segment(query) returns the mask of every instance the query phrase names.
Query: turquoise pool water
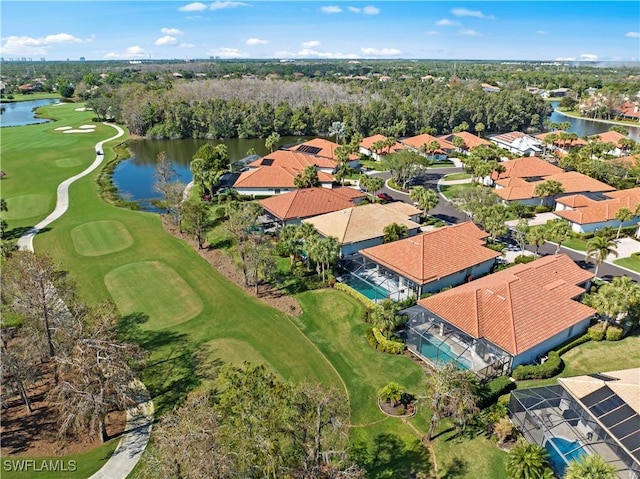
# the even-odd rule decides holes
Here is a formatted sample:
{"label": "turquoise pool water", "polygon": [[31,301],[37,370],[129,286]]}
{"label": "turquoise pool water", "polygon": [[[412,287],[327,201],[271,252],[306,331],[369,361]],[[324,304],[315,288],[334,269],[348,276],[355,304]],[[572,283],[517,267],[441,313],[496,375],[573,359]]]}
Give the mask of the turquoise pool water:
{"label": "turquoise pool water", "polygon": [[561,477],[562,477],[569,461],[576,460],[586,454],[586,453],[578,441],[570,441],[566,439],[558,437],[554,437],[547,440],[544,445],[549,454],[549,461],[554,471]]}
{"label": "turquoise pool water", "polygon": [[434,363],[440,365],[444,365],[448,363],[456,362],[461,368],[467,370],[471,369],[471,362],[465,358],[457,358],[451,351],[451,347],[445,343],[431,335],[427,334],[422,339],[420,349],[420,354],[427,358]]}
{"label": "turquoise pool water", "polygon": [[352,275],[348,275],[344,280],[344,283],[348,285],[368,298],[373,300],[380,299],[384,299],[388,297],[389,291],[379,286],[368,283],[359,278]]}

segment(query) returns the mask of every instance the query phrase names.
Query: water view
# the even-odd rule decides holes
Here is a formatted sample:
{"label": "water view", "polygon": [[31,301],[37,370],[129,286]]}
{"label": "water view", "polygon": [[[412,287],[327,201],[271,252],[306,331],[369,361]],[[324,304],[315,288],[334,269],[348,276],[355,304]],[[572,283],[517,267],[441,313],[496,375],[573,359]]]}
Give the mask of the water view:
{"label": "water view", "polygon": [[35,115],[35,109],[50,104],[60,102],[56,99],[40,99],[27,101],[3,103],[0,106],[0,126],[5,127],[44,123],[51,121],[45,118],[37,118]]}
{"label": "water view", "polygon": [[[559,106],[559,102],[550,102],[554,110],[548,119],[553,122],[568,122],[572,125],[568,132],[575,133],[580,137],[589,136],[609,131],[612,126],[612,124],[595,121],[587,119],[576,118],[565,115],[555,109]],[[640,126],[623,125],[629,132],[629,137],[637,141],[640,141]]]}

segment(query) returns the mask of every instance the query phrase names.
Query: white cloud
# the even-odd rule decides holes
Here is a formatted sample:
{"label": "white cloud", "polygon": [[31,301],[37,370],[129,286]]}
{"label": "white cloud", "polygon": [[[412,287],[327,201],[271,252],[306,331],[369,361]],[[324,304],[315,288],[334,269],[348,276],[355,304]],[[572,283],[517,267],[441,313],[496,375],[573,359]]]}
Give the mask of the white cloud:
{"label": "white cloud", "polygon": [[360,13],[361,11],[361,9],[357,7],[356,7],[351,6],[347,7],[350,12],[356,13]]}
{"label": "white cloud", "polygon": [[470,10],[463,8],[455,8],[450,11],[454,16],[463,17],[471,17],[480,18],[493,19],[496,18],[492,15],[486,15],[479,11]]}
{"label": "white cloud", "polygon": [[209,5],[210,10],[218,10],[231,8],[242,7],[247,7],[251,5],[243,2],[231,1],[225,1],[217,0]]}
{"label": "white cloud", "polygon": [[105,54],[104,59],[126,59],[143,58],[147,57],[147,53],[142,47],[138,46],[133,46],[128,48],[122,53],[112,52]]}
{"label": "white cloud", "polygon": [[322,8],[321,6],[321,11],[326,14],[330,14],[341,13],[343,10],[338,6],[323,6]]}
{"label": "white cloud", "polygon": [[549,32],[542,30],[538,30],[537,29],[536,34],[541,35],[545,35]]}
{"label": "white cloud", "polygon": [[359,58],[359,56],[354,54],[345,54],[341,52],[324,52],[318,51],[311,49],[304,49],[297,52],[296,57],[312,57],[334,59],[345,59]]}
{"label": "white cloud", "polygon": [[626,33],[625,32],[625,37],[634,38],[640,38],[640,32],[635,31],[631,31]]}
{"label": "white cloud", "polygon": [[472,29],[462,29],[458,31],[459,36],[460,35],[467,36],[480,36],[480,33]]}
{"label": "white cloud", "polygon": [[175,28],[170,28],[164,27],[159,31],[165,35],[173,36],[182,35],[184,32],[180,30]]}
{"label": "white cloud", "polygon": [[200,2],[194,2],[183,6],[178,9],[179,11],[190,12],[198,11],[202,11],[207,9],[207,5],[204,4]]}
{"label": "white cloud", "polygon": [[575,61],[575,57],[559,57],[554,60],[556,61]]}
{"label": "white cloud", "polygon": [[586,53],[582,53],[579,57],[581,61],[597,61],[599,57],[598,56],[598,55]]}
{"label": "white cloud", "polygon": [[436,25],[441,26],[456,26],[460,25],[460,23],[456,21],[449,20],[449,19],[444,18],[436,22]]}
{"label": "white cloud", "polygon": [[223,58],[245,58],[249,56],[249,54],[245,52],[240,51],[239,49],[235,48],[219,47],[221,48],[214,49],[209,51],[207,55],[213,56],[217,56]]}
{"label": "white cloud", "polygon": [[310,41],[302,42],[301,45],[304,48],[312,48],[320,45],[321,43],[321,42],[316,40],[312,40]]}
{"label": "white cloud", "polygon": [[376,15],[380,13],[380,9],[374,6],[366,6],[362,9],[362,13],[366,15]]}
{"label": "white cloud", "polygon": [[195,46],[194,44],[190,43],[181,43],[182,44],[178,45],[179,47],[180,48],[194,48]]}
{"label": "white cloud", "polygon": [[360,48],[361,52],[366,56],[375,56],[373,57],[382,56],[396,56],[401,54],[402,52],[401,50],[392,48],[384,48],[380,49],[372,48]]}
{"label": "white cloud", "polygon": [[10,36],[4,39],[5,42],[0,49],[3,55],[46,55],[53,44],[68,43],[82,43],[91,42],[91,39],[82,39],[66,33],[59,33],[36,38],[25,36]]}
{"label": "white cloud", "polygon": [[174,37],[167,35],[160,38],[159,38],[155,41],[155,45],[159,46],[176,45],[178,40]]}
{"label": "white cloud", "polygon": [[427,36],[428,35],[439,35],[439,32],[433,30],[425,32]]}
{"label": "white cloud", "polygon": [[268,41],[263,39],[257,38],[248,38],[245,43],[252,46],[263,45],[269,43]]}

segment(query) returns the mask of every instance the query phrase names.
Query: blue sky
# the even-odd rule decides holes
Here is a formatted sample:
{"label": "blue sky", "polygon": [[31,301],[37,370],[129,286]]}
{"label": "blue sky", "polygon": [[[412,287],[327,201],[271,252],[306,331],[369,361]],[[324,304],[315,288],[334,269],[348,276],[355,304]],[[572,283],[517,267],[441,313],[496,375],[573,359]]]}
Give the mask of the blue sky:
{"label": "blue sky", "polygon": [[640,1],[616,1],[526,2],[522,1],[470,2],[446,1],[330,1],[326,2],[296,1],[279,2],[218,0],[211,2],[137,1],[48,1],[2,0],[0,52],[5,59],[21,57],[52,60],[148,59],[241,58],[369,58],[559,60],[613,60],[636,61],[640,58]]}

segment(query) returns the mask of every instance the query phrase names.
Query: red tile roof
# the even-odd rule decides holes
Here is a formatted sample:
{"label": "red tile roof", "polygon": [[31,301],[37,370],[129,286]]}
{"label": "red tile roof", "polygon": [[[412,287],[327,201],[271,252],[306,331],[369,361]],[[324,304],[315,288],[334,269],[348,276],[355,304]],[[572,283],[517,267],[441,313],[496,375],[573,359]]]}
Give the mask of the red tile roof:
{"label": "red tile roof", "polygon": [[[359,146],[366,149],[371,151],[371,148],[375,142],[387,140],[388,137],[378,134],[363,139],[360,143]],[[393,152],[403,149],[403,147],[400,143],[396,142],[397,143],[389,149]],[[387,148],[386,148],[380,153],[386,153]]]}
{"label": "red tile roof", "polygon": [[[235,188],[295,188],[294,179],[301,171],[296,169],[281,166],[264,166],[252,169],[241,173],[233,186]],[[333,176],[322,172],[318,172],[318,176],[321,183],[333,183]]]}
{"label": "red tile roof", "polygon": [[629,102],[624,102],[618,109],[623,116],[634,118],[640,118],[640,110],[637,103]]}
{"label": "red tile roof", "polygon": [[572,299],[584,291],[579,285],[592,278],[593,274],[581,269],[567,255],[555,255],[542,258],[528,264],[518,265],[421,300],[419,304],[441,317],[451,324],[476,338],[485,338],[515,356],[524,352],[595,314],[595,310]]}
{"label": "red tile roof", "polygon": [[413,148],[418,149],[423,145],[429,144],[430,142],[435,140],[439,143],[441,152],[449,150],[454,150],[456,147],[450,142],[445,139],[441,138],[437,138],[431,135],[427,134],[423,134],[412,137],[406,138],[399,140],[401,144],[409,146]]}
{"label": "red tile roof", "polygon": [[340,188],[330,189],[320,187],[316,188],[306,188],[260,200],[260,204],[269,212],[282,221],[306,218],[313,216],[340,210],[354,206],[353,199],[365,197],[362,193],[352,188]]}
{"label": "red tile roof", "polygon": [[[579,146],[583,146],[587,144],[587,142],[581,138],[577,138],[566,142],[560,139],[555,140],[553,143],[556,146],[564,148],[570,147],[568,148]],[[551,132],[548,132],[535,135],[536,138],[543,140],[548,136],[552,134],[556,134],[563,133],[560,131],[555,131]]]}
{"label": "red tile roof", "polygon": [[500,179],[495,183],[503,188],[495,188],[495,193],[501,198],[505,200],[521,200],[530,199],[538,197],[534,192],[537,185],[549,180],[554,180],[561,183],[565,194],[589,192],[604,192],[616,190],[614,188],[604,183],[583,174],[574,171],[572,172],[563,172],[558,174],[547,176],[539,181],[528,182],[519,177]]}
{"label": "red tile roof", "polygon": [[466,269],[496,258],[501,254],[485,247],[485,238],[489,235],[470,222],[466,222],[457,225],[444,227],[426,232],[410,238],[361,250],[362,255],[420,285],[437,280]]}
{"label": "red tile roof", "polygon": [[277,150],[248,164],[249,168],[255,168],[263,166],[271,167],[278,166],[286,167],[302,171],[306,166],[316,166],[317,168],[332,169],[338,166],[338,162],[329,158],[299,153],[288,150]]}
{"label": "red tile roof", "polygon": [[501,164],[506,170],[498,176],[496,172],[492,173],[492,179],[515,178],[542,177],[563,173],[563,169],[553,165],[546,161],[536,157],[525,157],[517,159],[503,162]]}
{"label": "red tile roof", "polygon": [[587,224],[596,223],[614,220],[617,212],[622,208],[626,208],[634,212],[638,205],[640,205],[640,187],[631,189],[615,191],[603,194],[610,199],[596,201],[582,195],[577,195],[560,198],[557,201],[572,208],[564,210],[555,211],[554,214],[577,224]]}
{"label": "red tile roof", "polygon": [[[310,155],[327,158],[337,162],[338,160],[334,150],[341,145],[338,144],[323,138],[314,138],[314,139],[298,144],[291,146],[288,150],[294,151],[305,154],[311,154],[304,151],[310,149],[308,148],[319,149],[317,152]],[[359,156],[355,155],[350,155],[349,160],[357,160]]]}
{"label": "red tile roof", "polygon": [[443,139],[453,144],[454,137],[459,137],[463,139],[465,143],[464,148],[468,150],[474,147],[482,145],[491,145],[492,143],[486,140],[468,132],[462,132],[440,136],[439,139]]}
{"label": "red tile roof", "polygon": [[616,147],[620,147],[619,141],[628,137],[616,131],[608,131],[589,137],[595,140],[604,143],[609,142],[613,143]]}

